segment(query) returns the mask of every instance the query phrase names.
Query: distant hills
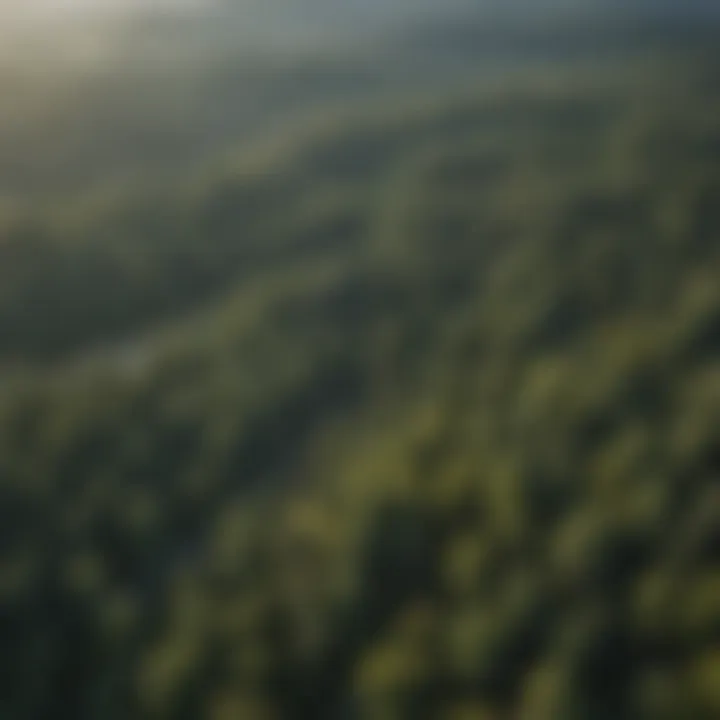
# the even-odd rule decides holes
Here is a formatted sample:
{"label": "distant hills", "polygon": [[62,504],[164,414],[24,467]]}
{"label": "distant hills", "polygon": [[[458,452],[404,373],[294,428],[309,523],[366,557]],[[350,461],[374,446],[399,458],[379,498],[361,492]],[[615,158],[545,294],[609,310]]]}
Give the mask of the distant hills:
{"label": "distant hills", "polygon": [[46,0],[30,0],[22,5],[0,6],[0,68],[15,63],[53,70],[69,63],[91,65],[120,57],[146,61],[159,55],[173,58],[241,51],[268,53],[309,48],[317,50],[360,43],[378,35],[456,21],[471,24],[498,23],[552,25],[593,16],[615,21],[626,17],[645,18],[697,19],[720,18],[720,6],[713,0],[490,0],[288,0],[158,0],[142,3],[135,0],[75,0],[62,4]]}

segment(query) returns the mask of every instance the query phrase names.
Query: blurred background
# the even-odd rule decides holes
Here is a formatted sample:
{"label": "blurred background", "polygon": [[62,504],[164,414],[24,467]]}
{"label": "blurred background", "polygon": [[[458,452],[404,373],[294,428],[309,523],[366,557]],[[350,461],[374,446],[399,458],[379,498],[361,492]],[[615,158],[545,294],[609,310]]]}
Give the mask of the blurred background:
{"label": "blurred background", "polygon": [[267,720],[715,720],[720,711],[720,6],[714,0],[27,0],[0,4],[0,717],[4,720]]}

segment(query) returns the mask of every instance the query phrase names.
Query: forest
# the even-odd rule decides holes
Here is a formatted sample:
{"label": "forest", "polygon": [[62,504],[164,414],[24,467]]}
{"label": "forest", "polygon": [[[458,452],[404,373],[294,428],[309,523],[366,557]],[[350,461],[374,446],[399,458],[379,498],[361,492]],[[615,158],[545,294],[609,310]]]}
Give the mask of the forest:
{"label": "forest", "polygon": [[[165,123],[176,110],[181,86],[164,87],[156,106],[143,105],[143,134],[109,101],[119,86],[147,102],[153,93],[133,85],[87,86],[89,109],[119,123],[118,147],[106,145],[115,128],[101,124],[93,137],[68,121],[69,148],[44,131],[56,115],[0,135],[0,157],[15,159],[0,175],[0,574],[0,717],[9,720],[284,720],[712,720],[720,716],[720,52],[714,47],[720,28],[625,24],[596,35],[516,34],[528,56],[515,62],[479,41],[488,31],[467,26],[407,40],[392,68],[352,53],[336,64],[314,58],[237,75],[217,65],[211,89],[197,76],[175,136]],[[235,86],[229,118],[205,104]],[[37,132],[37,166],[24,162]],[[240,97],[258,99],[249,120]],[[84,110],[68,103],[58,117]]]}

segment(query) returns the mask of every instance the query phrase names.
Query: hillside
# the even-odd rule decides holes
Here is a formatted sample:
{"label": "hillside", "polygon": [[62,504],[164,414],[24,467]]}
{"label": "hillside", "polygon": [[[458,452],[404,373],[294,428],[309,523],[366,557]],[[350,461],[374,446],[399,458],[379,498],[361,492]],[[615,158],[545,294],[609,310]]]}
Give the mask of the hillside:
{"label": "hillside", "polygon": [[719,712],[720,423],[720,58],[698,42],[695,48],[620,57],[620,61],[516,73],[495,84],[486,81],[329,114],[196,180],[104,201],[47,206],[9,221],[0,246],[0,508],[0,716],[11,718],[210,718],[446,718],[554,720],[716,718]]}

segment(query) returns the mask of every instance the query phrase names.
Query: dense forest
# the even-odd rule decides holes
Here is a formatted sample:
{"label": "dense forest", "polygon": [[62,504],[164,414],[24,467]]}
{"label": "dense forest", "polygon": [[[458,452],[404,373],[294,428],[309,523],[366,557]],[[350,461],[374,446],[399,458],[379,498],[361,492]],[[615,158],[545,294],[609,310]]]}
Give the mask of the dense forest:
{"label": "dense forest", "polygon": [[[500,77],[467,72],[462,82],[406,85],[401,67],[381,82],[368,62],[362,82],[355,69],[307,71],[321,90],[312,102],[286,103],[293,73],[276,93],[295,121],[197,173],[172,171],[173,180],[93,192],[94,173],[68,197],[6,172],[7,202],[0,232],[0,711],[2,719],[183,719],[711,720],[720,714],[720,58],[705,29],[672,44],[665,35],[620,35],[586,48],[507,68]],[[476,39],[469,30],[443,63],[467,62]]]}

